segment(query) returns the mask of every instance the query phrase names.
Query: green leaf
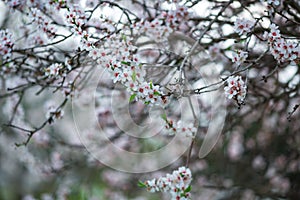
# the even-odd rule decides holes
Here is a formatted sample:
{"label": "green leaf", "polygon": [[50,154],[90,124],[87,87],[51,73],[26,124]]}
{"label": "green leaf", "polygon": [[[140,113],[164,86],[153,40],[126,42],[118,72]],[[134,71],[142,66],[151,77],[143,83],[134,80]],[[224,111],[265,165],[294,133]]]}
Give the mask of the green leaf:
{"label": "green leaf", "polygon": [[184,191],[184,193],[186,193],[190,192],[192,188],[190,184]]}
{"label": "green leaf", "polygon": [[144,182],[140,181],[139,181],[137,185],[139,186],[137,187],[146,188],[147,188],[147,186]]}
{"label": "green leaf", "polygon": [[138,95],[136,94],[132,94],[129,99],[129,102],[133,102],[131,101],[135,100],[135,97]]}
{"label": "green leaf", "polygon": [[81,189],[80,192],[80,198],[78,199],[82,200],[86,200],[87,198],[87,192],[83,189]]}
{"label": "green leaf", "polygon": [[240,39],[240,43],[246,42],[247,40],[247,38],[242,38],[244,39]]}
{"label": "green leaf", "polygon": [[151,80],[150,83],[150,89],[153,89],[153,84]]}
{"label": "green leaf", "polygon": [[126,35],[124,34],[122,34],[122,41],[123,39],[126,43]]}
{"label": "green leaf", "polygon": [[161,115],[161,118],[165,120],[166,122],[167,120],[167,115],[165,113]]}
{"label": "green leaf", "polygon": [[134,83],[136,80],[136,72],[134,71],[131,76]]}
{"label": "green leaf", "polygon": [[230,46],[225,49],[226,50],[231,50],[232,48],[232,46]]}
{"label": "green leaf", "polygon": [[155,92],[153,94],[157,96],[161,94],[157,91],[153,91]]}
{"label": "green leaf", "polygon": [[104,192],[106,189],[104,188],[106,187],[100,184],[94,183],[93,187],[92,188],[92,195],[95,196],[96,196],[100,199],[103,199],[100,197],[104,197],[105,196]]}
{"label": "green leaf", "polygon": [[129,66],[132,64],[130,62],[122,61],[121,60],[121,64],[123,64]]}

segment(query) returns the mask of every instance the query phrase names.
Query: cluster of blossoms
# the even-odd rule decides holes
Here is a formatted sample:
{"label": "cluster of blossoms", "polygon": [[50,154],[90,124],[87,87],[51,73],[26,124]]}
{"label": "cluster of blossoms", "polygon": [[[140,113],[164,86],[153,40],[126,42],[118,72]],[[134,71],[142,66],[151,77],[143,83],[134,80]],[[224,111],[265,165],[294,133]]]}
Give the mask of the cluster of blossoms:
{"label": "cluster of blossoms", "polygon": [[192,124],[194,123],[184,123],[181,121],[176,122],[178,123],[174,123],[173,120],[165,118],[164,120],[166,124],[164,128],[168,134],[169,135],[173,135],[177,134],[186,135],[184,136],[194,138],[197,131],[197,128]]}
{"label": "cluster of blossoms", "polygon": [[67,23],[72,26],[72,31],[79,35],[85,35],[85,31],[82,30],[82,26],[87,22],[87,18],[86,14],[83,9],[76,5],[74,5],[74,6],[68,9],[68,11],[65,16],[66,20]]}
{"label": "cluster of blossoms", "polygon": [[[132,43],[131,38],[121,34],[118,35],[114,35],[107,37],[103,45],[99,47],[91,47],[89,52],[89,56],[93,59],[100,65],[108,70],[109,74],[110,73],[114,83],[120,83],[126,87],[128,91],[131,95],[130,100],[142,100],[146,104],[153,104],[163,106],[168,103],[167,99],[164,95],[159,86],[160,85],[155,85],[151,82],[144,81],[145,72],[137,57],[131,54],[136,48]],[[112,61],[111,57],[115,58]]]}
{"label": "cluster of blossoms", "polygon": [[53,38],[56,34],[56,29],[54,25],[52,25],[50,20],[37,8],[34,8],[34,7],[30,9],[29,18],[33,20],[31,21],[38,26],[38,28],[42,30],[49,38]]}
{"label": "cluster of blossoms", "polygon": [[189,15],[187,7],[178,5],[176,5],[176,9],[175,10],[171,10],[161,13],[161,15],[157,18],[152,21],[144,20],[134,24],[133,27],[138,35],[144,35],[150,39],[158,43],[164,43],[167,39],[170,34],[175,30],[180,29],[180,27],[181,23],[185,22]]}
{"label": "cluster of blossoms", "polygon": [[237,52],[234,52],[232,56],[233,56],[232,61],[233,62],[237,64],[238,66],[242,64],[246,60],[248,56],[248,52],[238,50]]}
{"label": "cluster of blossoms", "polygon": [[29,1],[21,0],[4,0],[4,1],[10,8],[20,10],[24,10],[25,7],[30,9],[31,8],[38,8],[41,10],[45,11],[56,10],[54,9],[59,10],[64,7],[66,7],[67,0],[27,0]]}
{"label": "cluster of blossoms", "polygon": [[229,76],[227,80],[227,85],[224,89],[225,91],[225,95],[228,99],[232,99],[236,100],[238,104],[239,104],[243,103],[244,99],[245,99],[246,95],[247,86],[246,85],[242,79],[241,76]]}
{"label": "cluster of blossoms", "polygon": [[150,39],[158,43],[164,43],[173,30],[168,26],[164,25],[162,20],[155,19],[152,21],[147,21],[147,20],[136,23],[133,25],[137,35],[144,35]]}
{"label": "cluster of blossoms", "polygon": [[252,21],[245,19],[241,18],[237,18],[237,19],[234,24],[234,28],[235,32],[239,34],[240,35],[245,35],[251,32],[251,30],[254,26],[255,23]]}
{"label": "cluster of blossoms", "polygon": [[12,49],[14,44],[12,41],[12,34],[7,30],[0,30],[0,55],[4,58],[2,59],[6,60],[10,58],[12,53]]}
{"label": "cluster of blossoms", "polygon": [[264,38],[268,40],[271,50],[271,52],[274,58],[279,62],[295,61],[296,59],[300,57],[300,49],[299,45],[295,42],[291,41],[289,41],[281,37],[280,31],[276,25],[271,23],[270,28],[270,32],[265,32],[264,34]]}
{"label": "cluster of blossoms", "polygon": [[185,167],[181,167],[177,170],[173,171],[174,172],[172,174],[168,174],[167,173],[165,177],[161,177],[157,179],[154,179],[146,181],[143,186],[147,187],[147,190],[153,193],[159,191],[164,192],[168,192],[172,195],[172,200],[186,200],[191,199],[190,189],[191,190],[190,184],[192,180],[192,175],[190,169]]}
{"label": "cluster of blossoms", "polygon": [[154,104],[159,105],[163,105],[167,104],[167,100],[163,95],[163,93],[160,89],[159,85],[153,85],[152,82],[143,82],[142,84],[138,84],[138,82],[135,86],[133,81],[130,86],[130,91],[132,94],[131,98],[135,97],[139,100],[141,100],[146,104],[150,104],[150,105]]}
{"label": "cluster of blossoms", "polygon": [[161,18],[162,16],[162,20],[163,18],[167,26],[173,29],[175,29],[179,28],[180,24],[180,23],[185,22],[189,15],[188,9],[186,6],[182,6],[177,4],[175,10],[170,10],[167,12],[163,12]]}
{"label": "cluster of blossoms", "polygon": [[48,0],[48,3],[50,7],[54,7],[58,10],[59,10],[63,7],[66,7],[67,5],[67,1],[65,0]]}
{"label": "cluster of blossoms", "polygon": [[[97,62],[97,64],[101,65],[101,66],[106,68],[112,72],[123,64],[126,65],[130,64],[130,60],[135,59],[131,56],[131,52],[135,50],[137,48],[131,43],[131,38],[124,36],[121,34],[118,35],[114,34],[115,35],[107,36],[107,37],[102,45],[98,47],[91,43],[86,49],[90,53],[87,55]],[[110,58],[113,56],[113,60]]]}

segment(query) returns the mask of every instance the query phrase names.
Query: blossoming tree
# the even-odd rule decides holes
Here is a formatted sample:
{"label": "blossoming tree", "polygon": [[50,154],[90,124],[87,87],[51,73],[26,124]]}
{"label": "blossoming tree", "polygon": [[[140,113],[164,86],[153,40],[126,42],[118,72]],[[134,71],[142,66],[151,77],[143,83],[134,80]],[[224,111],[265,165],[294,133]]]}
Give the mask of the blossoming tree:
{"label": "blossoming tree", "polygon": [[300,16],[300,4],[298,0],[281,1],[277,0],[257,1],[230,0],[226,1],[208,0],[161,0],[155,1],[128,0],[2,0],[0,31],[0,95],[1,105],[0,154],[1,166],[0,199],[143,199],[260,199],[269,198],[300,199],[300,134],[299,116]]}

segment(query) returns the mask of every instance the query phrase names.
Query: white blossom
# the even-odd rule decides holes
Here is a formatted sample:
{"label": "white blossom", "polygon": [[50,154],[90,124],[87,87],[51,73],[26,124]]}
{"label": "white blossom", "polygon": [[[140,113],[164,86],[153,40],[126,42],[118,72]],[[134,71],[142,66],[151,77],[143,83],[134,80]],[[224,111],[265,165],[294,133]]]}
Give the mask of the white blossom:
{"label": "white blossom", "polygon": [[227,85],[224,89],[225,93],[225,96],[229,99],[235,99],[238,103],[242,103],[244,100],[246,96],[246,93],[247,87],[244,82],[240,76],[230,76],[227,80]]}
{"label": "white blossom", "polygon": [[168,192],[171,194],[172,200],[180,200],[191,199],[191,195],[189,190],[188,192],[187,190],[190,186],[190,184],[192,180],[192,175],[190,169],[185,167],[181,167],[177,170],[174,170],[172,174],[166,174],[166,176],[165,177],[161,177],[157,179],[153,179],[151,180],[145,181],[145,185],[146,185],[148,191],[153,192],[159,191],[164,192]]}
{"label": "white blossom", "polygon": [[248,56],[248,52],[242,51],[238,50],[240,51],[235,52],[232,54],[233,58],[232,57],[232,62],[236,63],[238,66],[242,64],[246,60]]}
{"label": "white blossom", "polygon": [[56,63],[51,65],[45,69],[45,75],[48,76],[58,76],[59,74],[59,72],[62,67],[62,65],[58,63]]}
{"label": "white blossom", "polygon": [[300,57],[300,50],[299,46],[296,41],[288,40],[281,37],[280,30],[279,30],[277,25],[273,24],[271,24],[269,28],[270,28],[270,31],[264,33],[264,38],[269,41],[270,51],[275,59],[280,63],[281,62],[293,62]]}
{"label": "white blossom", "polygon": [[12,40],[12,34],[7,30],[0,30],[0,56],[3,56],[3,59],[6,60],[10,58],[12,54],[12,49],[14,45],[13,41]]}
{"label": "white blossom", "polygon": [[240,35],[245,35],[251,32],[251,30],[253,27],[255,23],[252,21],[242,18],[237,18],[237,19],[234,24],[234,28],[235,32],[239,34]]}

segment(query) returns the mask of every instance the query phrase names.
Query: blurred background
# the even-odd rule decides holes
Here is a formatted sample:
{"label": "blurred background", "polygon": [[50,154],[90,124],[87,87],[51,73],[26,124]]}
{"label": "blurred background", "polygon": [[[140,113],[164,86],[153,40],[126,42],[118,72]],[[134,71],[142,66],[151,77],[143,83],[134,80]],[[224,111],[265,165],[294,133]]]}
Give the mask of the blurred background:
{"label": "blurred background", "polygon": [[[15,57],[16,61],[13,66],[6,68],[1,59],[0,86],[0,121],[2,125],[0,129],[0,199],[7,200],[59,199],[94,200],[110,199],[115,200],[148,200],[171,199],[168,193],[151,193],[137,186],[138,182],[160,177],[184,165],[187,158],[187,150],[181,157],[171,164],[153,172],[141,173],[129,173],[115,170],[97,160],[82,143],[82,137],[101,150],[106,144],[97,143],[102,133],[106,134],[114,145],[131,152],[150,152],[160,149],[172,141],[172,137],[161,134],[149,139],[134,138],[119,128],[113,108],[130,98],[125,88],[119,88],[104,74],[95,92],[87,90],[74,95],[74,100],[66,102],[63,108],[64,116],[47,124],[47,114],[50,108],[56,107],[65,101],[64,91],[54,92],[56,88],[38,85],[32,85],[24,90],[15,89],[13,94],[7,89],[18,87],[31,78],[31,68],[40,69],[45,64],[31,54],[22,54],[21,50]],[[193,174],[192,189],[192,199],[213,200],[300,199],[300,141],[299,82],[300,78],[299,63],[284,63],[278,64],[270,53],[264,54],[267,44],[252,38],[247,44],[250,63],[262,54],[263,58],[254,64],[251,70],[239,73],[247,79],[248,91],[245,104],[240,107],[233,101],[224,100],[227,112],[222,132],[212,151],[205,158],[199,159],[198,154],[211,119],[213,105],[209,102],[213,96],[196,96],[193,100],[198,106],[199,134],[192,151],[189,166]],[[234,69],[230,57],[232,51],[245,45],[231,27],[237,17],[249,17],[255,20],[258,15],[264,15],[271,5],[261,1],[234,1],[212,27],[201,43],[206,53],[195,56],[193,63],[186,72],[191,87],[196,88],[206,85],[213,80],[210,76],[219,74],[228,76]],[[169,69],[161,68],[151,68],[146,70],[147,77],[157,83],[173,71],[182,60],[182,56],[225,3],[220,1],[185,1],[190,16],[176,30],[180,36],[170,36],[170,52],[164,51],[161,45],[140,44],[142,50],[137,52],[144,63],[173,66]],[[129,1],[112,1],[95,10],[96,17],[89,30],[97,35],[97,19],[101,25],[100,29],[116,31],[119,27],[111,21],[126,21],[122,15],[133,12],[140,18],[146,17],[150,22],[163,11],[174,10],[175,4],[164,1]],[[15,49],[22,49],[29,43],[32,26],[21,11],[8,6],[1,0],[0,5],[0,28],[13,30],[16,39]],[[277,14],[272,19],[287,38],[292,38],[299,46],[300,31],[299,0],[283,1],[278,8],[290,21]],[[74,37],[53,47],[45,48],[43,52],[30,52],[45,58],[64,62],[63,56],[75,54],[80,39]],[[118,109],[118,114],[126,112],[137,125],[146,126],[154,122],[149,115],[151,108],[140,102],[132,102]],[[81,110],[83,120],[89,120],[88,115],[85,111],[91,100],[91,94],[96,95],[95,110],[96,120],[92,122],[100,125],[84,131],[79,131],[74,123],[74,108]],[[176,119],[182,117],[184,112],[189,113],[187,118],[192,117],[191,112],[174,98],[170,104],[168,114]],[[92,67],[96,62],[82,62],[86,58],[78,57],[78,65],[75,70],[69,73],[66,79],[71,81],[78,75],[80,67]],[[46,121],[47,125],[36,132],[26,146],[17,146],[28,139],[28,132],[6,125],[15,124],[27,130],[40,127]],[[270,24],[267,17],[253,31],[260,37]],[[70,1],[80,5],[87,10],[93,9],[98,1]],[[216,58],[208,48],[216,44],[220,45]],[[45,43],[55,41],[38,32],[40,36],[45,38]],[[70,28],[66,30],[61,27],[60,34],[67,34]],[[61,13],[52,20],[60,23]],[[141,161],[140,166],[155,164]],[[120,11],[119,7],[129,9]],[[142,38],[141,42],[148,41]],[[153,50],[146,51],[148,47]]]}

